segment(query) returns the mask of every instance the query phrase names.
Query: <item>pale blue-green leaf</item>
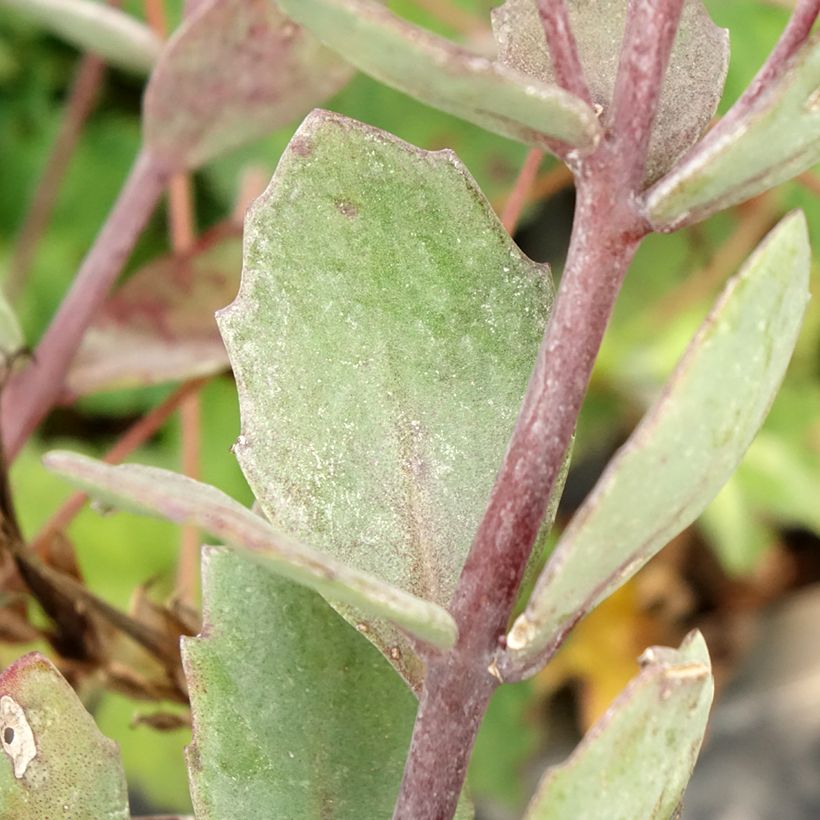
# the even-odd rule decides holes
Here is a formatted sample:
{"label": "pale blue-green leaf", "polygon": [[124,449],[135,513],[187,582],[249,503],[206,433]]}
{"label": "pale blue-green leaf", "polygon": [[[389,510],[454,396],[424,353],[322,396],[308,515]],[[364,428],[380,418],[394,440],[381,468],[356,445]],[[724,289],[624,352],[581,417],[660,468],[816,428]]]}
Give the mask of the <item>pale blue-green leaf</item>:
{"label": "pale blue-green leaf", "polygon": [[138,465],[113,466],[75,453],[54,451],[44,456],[44,463],[52,471],[67,478],[106,505],[136,513],[160,516],[180,524],[194,524],[243,552],[271,571],[317,590],[331,600],[353,605],[373,615],[387,618],[420,639],[441,647],[449,647],[455,642],[456,628],[451,617],[443,608],[390,585],[367,573],[345,565],[331,556],[313,549],[277,530],[260,517],[214,487],[200,483],[170,471]]}
{"label": "pale blue-green leaf", "polygon": [[[282,529],[395,586],[446,607],[449,602],[510,435],[548,315],[552,291],[547,269],[525,258],[505,232],[466,170],[451,152],[424,152],[380,131],[328,112],[314,112],[294,136],[266,193],[257,202],[246,220],[244,269],[239,297],[217,317],[237,381],[243,429],[234,449],[250,485],[269,519]],[[385,652],[401,638],[361,614],[345,612]],[[401,669],[413,686],[418,685],[417,671]],[[413,651],[407,646],[400,654],[405,664]]]}
{"label": "pale blue-green leaf", "polygon": [[720,124],[674,169],[647,193],[644,206],[647,216],[656,228],[667,229],[695,222],[768,189],[820,162],[820,31],[793,58],[790,65],[777,82],[764,92],[744,115]]}
{"label": "pale blue-green leaf", "polygon": [[694,339],[664,391],[611,463],[564,533],[539,579],[525,611],[515,622],[507,640],[510,666],[529,668],[548,648],[556,646],[579,619],[627,580],[659,550],[701,513],[737,466],[762,423],[785,372],[795,344],[806,305],[810,257],[805,219],[800,212],[789,215],[773,230],[730,283]]}
{"label": "pale blue-green leaf", "polygon": [[560,88],[479,55],[402,20],[373,0],[276,0],[286,13],[367,74],[422,101],[493,131],[526,143],[548,147],[551,140],[560,140],[583,150],[591,148],[599,136],[600,128],[593,110],[579,99]]}
{"label": "pale blue-green leaf", "polygon": [[641,659],[642,669],[564,763],[549,770],[542,780],[525,815],[526,820],[670,820],[680,803],[703,739],[713,695],[713,681],[707,648],[699,632],[692,632],[677,650],[656,647],[646,651]]}
{"label": "pale blue-green leaf", "polygon": [[158,59],[162,46],[161,41],[147,26],[122,11],[105,3],[92,0],[0,0],[0,7],[4,6],[41,25],[78,48],[96,53],[113,66],[139,74],[147,74]]}
{"label": "pale blue-green leaf", "polygon": [[75,820],[129,820],[128,798],[123,770],[116,743],[103,736],[73,690],[50,661],[37,653],[32,653],[15,662],[0,675],[0,816],[6,820],[46,820],[50,818],[71,818]]}
{"label": "pale blue-green leaf", "polygon": [[203,558],[204,628],[200,637],[183,640],[183,660],[191,698],[195,743],[187,750],[192,798],[198,820],[247,820],[254,818],[324,818],[335,820],[389,817],[397,794],[416,709],[416,700],[387,662],[315,593],[260,571],[242,555],[206,548]]}
{"label": "pale blue-green leaf", "polygon": [[149,151],[174,168],[196,168],[219,154],[267,134],[301,116],[341,88],[353,74],[348,64],[320,45],[316,38],[290,21],[271,0],[206,0],[185,20],[164,49],[146,89],[143,108],[144,141]]}
{"label": "pale blue-green leaf", "polygon": [[[700,0],[685,0],[678,32],[663,85],[660,103],[651,138],[646,170],[647,181],[655,180],[703,133],[715,111],[721,96],[729,61],[728,32],[715,26]],[[592,100],[603,112],[610,108],[626,19],[627,0],[567,0],[567,10]],[[508,0],[493,12],[493,26],[499,49],[499,59],[505,64],[541,82],[554,82],[554,74],[543,27],[537,9],[537,0]]]}

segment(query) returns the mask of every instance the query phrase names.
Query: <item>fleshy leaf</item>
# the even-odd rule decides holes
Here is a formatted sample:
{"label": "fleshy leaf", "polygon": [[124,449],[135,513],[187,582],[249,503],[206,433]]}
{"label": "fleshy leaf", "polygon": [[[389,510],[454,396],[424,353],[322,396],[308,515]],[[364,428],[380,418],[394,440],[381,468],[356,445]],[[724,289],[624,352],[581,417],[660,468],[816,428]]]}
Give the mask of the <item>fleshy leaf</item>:
{"label": "fleshy leaf", "polygon": [[174,168],[195,168],[219,154],[291,122],[340,89],[353,73],[346,63],[320,45],[314,37],[288,20],[271,0],[212,0],[204,2],[180,27],[163,52],[147,88],[143,108],[144,139],[149,150]]}
{"label": "fleshy leaf", "polygon": [[609,820],[668,820],[679,806],[703,739],[713,695],[713,682],[708,651],[700,633],[692,632],[677,650],[654,647],[641,657],[642,669],[564,763],[549,770],[543,778],[525,815],[525,820],[598,820],[605,817]]}
{"label": "fleshy leaf", "polygon": [[[313,112],[293,138],[266,193],[257,202],[246,221],[244,270],[238,299],[217,317],[237,381],[243,429],[234,449],[250,485],[267,516],[278,527],[360,569],[423,598],[447,606],[483,510],[524,393],[552,298],[548,270],[523,256],[501,226],[465,169],[450,151],[428,153],[377,130],[327,112]],[[367,635],[385,650],[396,638],[366,619]]]}
{"label": "fleshy leaf", "polygon": [[32,653],[13,663],[0,676],[0,816],[17,820],[40,820],[44,818],[69,817],[79,820],[129,820],[129,810],[125,779],[116,744],[102,735],[73,690],[51,663],[41,655]]}
{"label": "fleshy leaf", "polygon": [[195,815],[202,820],[223,820],[270,817],[355,819],[389,817],[397,794],[416,710],[416,700],[386,661],[315,593],[259,570],[243,556],[206,548],[203,564],[204,629],[201,637],[183,640],[183,655],[194,720],[194,743],[187,752]]}
{"label": "fleshy leaf", "polygon": [[131,277],[109,300],[85,336],[67,377],[67,390],[73,395],[193,378],[217,373],[228,368],[227,355],[214,319],[214,312],[234,296],[238,288],[242,254],[240,233],[236,231],[209,240],[186,256],[169,255],[152,262]]}
{"label": "fleshy leaf", "polygon": [[719,124],[683,162],[649,191],[646,198],[645,210],[654,227],[667,229],[703,219],[714,213],[771,188],[820,162],[820,32],[794,56],[790,65],[779,80],[763,93],[743,116],[730,120],[730,128]]}
{"label": "fleshy leaf", "polygon": [[594,111],[581,100],[558,87],[533,78],[470,51],[402,20],[373,0],[277,0],[286,13],[367,74],[426,103],[493,131],[523,142],[548,147],[550,140],[560,140],[582,149],[592,148],[600,131]]}
{"label": "fleshy leaf", "polygon": [[791,213],[771,232],[727,288],[691,344],[664,391],[611,463],[564,533],[539,579],[525,611],[515,622],[507,640],[513,663],[526,667],[544,648],[555,646],[580,618],[629,578],[659,550],[701,513],[737,466],[762,423],[785,372],[795,344],[806,305],[810,257],[806,224],[802,213]]}
{"label": "fleshy leaf", "polygon": [[276,530],[263,519],[216,488],[166,470],[138,465],[113,466],[75,453],[54,451],[44,456],[44,463],[51,470],[69,479],[104,504],[136,513],[160,516],[180,524],[192,524],[222,539],[273,572],[315,589],[332,600],[354,605],[371,614],[388,618],[419,638],[441,647],[449,647],[455,642],[456,630],[453,620],[443,608],[393,587],[366,573],[344,565],[330,556],[317,551]]}
{"label": "fleshy leaf", "polygon": [[[646,173],[648,181],[656,179],[703,133],[718,106],[728,68],[729,49],[728,32],[714,25],[700,0],[685,0],[677,37],[670,59],[650,144]],[[568,0],[567,9],[592,99],[604,111],[610,108],[626,20],[627,0]],[[554,74],[542,24],[537,9],[537,0],[509,0],[493,12],[493,26],[499,49],[499,59],[508,66],[542,82],[554,82]]]}
{"label": "fleshy leaf", "polygon": [[95,53],[112,65],[139,74],[147,74],[158,59],[162,46],[160,39],[145,25],[122,11],[109,5],[91,0],[0,0],[0,7],[4,6],[37,23],[79,48]]}

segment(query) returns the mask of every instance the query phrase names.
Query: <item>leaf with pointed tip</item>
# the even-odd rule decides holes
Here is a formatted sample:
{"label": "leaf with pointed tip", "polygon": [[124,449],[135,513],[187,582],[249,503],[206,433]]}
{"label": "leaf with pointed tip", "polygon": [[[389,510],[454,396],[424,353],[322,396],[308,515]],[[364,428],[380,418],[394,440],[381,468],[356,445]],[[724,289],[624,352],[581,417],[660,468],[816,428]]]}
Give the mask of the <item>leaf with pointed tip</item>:
{"label": "leaf with pointed tip", "polygon": [[257,818],[389,818],[397,794],[416,709],[416,700],[386,661],[315,593],[267,573],[260,573],[253,562],[223,550],[206,549],[203,558],[204,629],[200,637],[183,640],[183,655],[194,720],[194,744],[187,750],[191,789],[197,819],[210,820]]}
{"label": "leaf with pointed tip", "polygon": [[[328,112],[313,112],[294,136],[266,193],[257,202],[246,219],[245,260],[239,297],[217,317],[237,381],[243,429],[234,449],[250,485],[269,519],[278,527],[395,586],[444,606],[449,602],[510,435],[547,318],[552,292],[547,269],[528,260],[509,238],[465,169],[451,152],[425,152],[375,129]],[[386,651],[398,639],[367,618],[368,636]]]}
{"label": "leaf with pointed tip", "polygon": [[101,734],[73,690],[51,663],[38,653],[31,653],[12,664],[0,676],[0,816],[17,820],[41,820],[52,817],[70,817],[79,820],[126,820],[130,817],[125,780],[116,744]]}
{"label": "leaf with pointed tip", "polygon": [[[658,113],[653,128],[646,168],[646,177],[649,182],[660,176],[705,130],[718,105],[728,69],[729,55],[728,32],[713,23],[701,0],[686,0],[663,86]],[[592,100],[605,111],[610,107],[626,20],[628,0],[568,0],[567,9]],[[537,8],[537,0],[509,0],[492,13],[493,26],[499,49],[499,59],[505,64],[542,82],[554,82],[554,74],[543,28]]]}
{"label": "leaf with pointed tip", "polygon": [[144,141],[150,152],[175,169],[195,168],[221,153],[266,134],[294,120],[340,89],[353,74],[349,66],[283,15],[272,0],[209,0],[197,8],[184,22],[166,46],[146,88],[143,110]]}
{"label": "leaf with pointed tip", "polygon": [[732,280],[696,336],[662,394],[612,461],[565,531],[541,575],[524,613],[516,620],[508,636],[508,661],[518,668],[529,668],[546,649],[555,647],[578,620],[643,566],[652,556],[699,515],[734,471],[764,420],[791,357],[806,305],[810,257],[805,217],[797,211],[781,221]]}
{"label": "leaf with pointed tip", "polygon": [[654,647],[641,657],[642,669],[564,763],[549,770],[541,781],[525,815],[525,820],[598,820],[605,817],[609,820],[668,820],[680,803],[704,736],[714,690],[707,648],[699,631],[689,634],[678,650]]}
{"label": "leaf with pointed tip", "polygon": [[820,31],[794,55],[789,66],[778,80],[762,93],[746,113],[720,123],[684,161],[656,184],[645,196],[645,213],[656,229],[667,229],[698,221],[768,189],[815,165],[820,159]]}
{"label": "leaf with pointed tip", "polygon": [[220,372],[228,368],[227,356],[213,314],[234,296],[238,288],[242,254],[239,229],[203,241],[187,256],[167,255],[150,263],[131,277],[108,301],[87,332],[67,376],[66,385],[69,393],[76,396],[106,390],[195,378]]}
{"label": "leaf with pointed tip", "polygon": [[590,149],[601,131],[593,110],[582,101],[559,87],[540,81],[474,53],[402,20],[373,0],[276,0],[286,13],[367,74],[426,103],[493,131],[523,142],[548,148],[551,140],[560,140],[581,149]]}
{"label": "leaf with pointed tip", "polygon": [[454,644],[457,629],[451,617],[443,608],[393,587],[366,573],[344,565],[330,556],[317,551],[276,530],[263,519],[214,487],[200,483],[170,471],[138,465],[113,466],[75,453],[54,451],[43,457],[46,467],[70,480],[105,504],[139,514],[158,515],[180,524],[194,524],[254,558],[258,563],[276,573],[317,590],[330,599],[354,605],[376,616],[386,617],[420,639],[445,648]]}
{"label": "leaf with pointed tip", "polygon": [[0,0],[0,4],[47,28],[55,34],[81,49],[95,53],[112,65],[139,74],[147,74],[159,57],[162,47],[161,41],[147,26],[120,10],[104,3],[87,0]]}

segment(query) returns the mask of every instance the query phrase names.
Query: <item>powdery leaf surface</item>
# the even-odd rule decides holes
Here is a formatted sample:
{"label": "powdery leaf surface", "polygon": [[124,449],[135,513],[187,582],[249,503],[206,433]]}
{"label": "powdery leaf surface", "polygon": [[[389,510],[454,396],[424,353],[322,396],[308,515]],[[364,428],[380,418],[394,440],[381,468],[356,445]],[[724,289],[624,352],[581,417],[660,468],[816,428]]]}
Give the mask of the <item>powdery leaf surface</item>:
{"label": "powdery leaf surface", "polygon": [[371,614],[387,617],[421,639],[444,648],[452,646],[456,637],[455,623],[444,609],[389,585],[372,575],[341,564],[331,556],[319,552],[276,530],[262,518],[216,488],[166,470],[138,465],[113,466],[75,453],[54,451],[43,457],[46,467],[70,480],[105,505],[141,514],[160,516],[180,524],[192,524],[222,539],[273,572],[318,590],[330,600],[354,605]]}
{"label": "powdery leaf surface", "polygon": [[600,131],[594,112],[582,101],[560,88],[488,59],[402,20],[373,0],[279,0],[279,5],[295,20],[307,28],[361,70],[382,82],[426,103],[490,130],[523,142],[549,148],[550,140],[560,140],[584,150],[592,147]]}
{"label": "powdery leaf surface", "polygon": [[658,551],[701,513],[734,471],[765,418],[794,349],[808,297],[810,254],[805,218],[798,211],[786,217],[761,244],[736,277],[732,279],[685,354],[664,391],[608,467],[563,534],[540,577],[525,611],[515,622],[507,640],[512,659],[524,666],[546,647],[555,645],[582,616],[626,581]]}
{"label": "powdery leaf surface", "polygon": [[645,209],[648,217],[657,228],[666,229],[697,221],[775,186],[820,162],[820,33],[817,33],[793,58],[790,65],[778,81],[762,94],[743,116],[729,120],[729,127],[718,125],[683,163],[658,183],[647,195]]}
{"label": "powdery leaf surface", "polygon": [[340,89],[352,75],[350,67],[331,52],[322,47],[314,37],[287,19],[272,0],[206,0],[180,27],[166,46],[146,89],[143,110],[144,141],[149,151],[174,168],[195,168],[219,154],[252,139],[260,137],[297,118]]}
{"label": "powdery leaf surface", "polygon": [[245,820],[249,818],[326,818],[331,820],[390,817],[400,783],[416,709],[416,700],[384,659],[315,593],[263,572],[242,556],[209,548],[203,555],[204,628],[201,637],[183,640],[183,656],[194,721],[194,742],[188,751],[191,792],[197,818],[201,820]]}
{"label": "powdery leaf surface", "polygon": [[205,376],[228,369],[228,359],[213,314],[235,296],[239,283],[242,255],[241,233],[238,229],[206,241],[187,256],[168,255],[148,264],[129,279],[108,301],[86,334],[69,372],[66,385],[70,394],[75,395]]}
{"label": "powdery leaf surface", "polygon": [[38,24],[81,49],[93,52],[114,66],[143,75],[148,73],[158,58],[162,47],[161,41],[147,26],[115,7],[91,0],[0,0],[0,7],[10,8],[25,18]]}
{"label": "powdery leaf surface", "polygon": [[[647,181],[655,180],[703,133],[715,111],[721,96],[728,67],[729,47],[728,33],[714,24],[700,0],[685,0],[677,37],[664,82],[660,104],[650,144],[646,173]],[[567,8],[592,100],[606,112],[611,103],[626,20],[628,0],[567,0]],[[554,82],[554,74],[542,24],[537,11],[537,0],[509,0],[493,12],[493,25],[501,62],[542,82]]]}
{"label": "powdery leaf surface", "polygon": [[692,632],[684,641],[679,650],[657,647],[647,650],[641,658],[642,669],[564,763],[551,769],[545,774],[525,815],[525,820],[637,820],[669,820],[680,803],[703,739],[713,695],[713,681],[707,648],[699,632]]}
{"label": "powdery leaf surface", "polygon": [[[279,528],[388,583],[443,606],[448,604],[510,435],[546,321],[552,293],[548,270],[524,257],[504,231],[465,169],[451,152],[426,153],[377,130],[327,112],[314,112],[294,136],[266,193],[257,202],[246,220],[245,261],[238,300],[217,316],[237,380],[243,428],[234,449],[245,474],[267,516]],[[395,645],[395,636],[367,618],[361,626],[382,649]]]}
{"label": "powdery leaf surface", "polygon": [[0,677],[0,817],[16,820],[44,820],[48,818],[71,818],[75,820],[126,820],[130,817],[125,780],[117,745],[101,734],[73,690],[49,660],[36,653],[25,656],[7,668]]}

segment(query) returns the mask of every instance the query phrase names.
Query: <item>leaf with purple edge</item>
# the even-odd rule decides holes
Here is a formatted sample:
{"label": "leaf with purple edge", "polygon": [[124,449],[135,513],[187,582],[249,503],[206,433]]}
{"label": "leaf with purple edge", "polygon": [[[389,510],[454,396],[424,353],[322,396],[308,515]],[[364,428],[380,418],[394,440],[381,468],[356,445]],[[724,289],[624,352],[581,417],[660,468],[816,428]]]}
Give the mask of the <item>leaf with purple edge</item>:
{"label": "leaf with purple edge", "polygon": [[503,670],[532,671],[562,640],[576,622],[633,575],[668,542],[698,516],[732,474],[764,420],[791,358],[807,302],[810,255],[805,217],[797,211],[780,222],[732,280],[699,331],[662,394],[612,461],[561,537],[537,583],[524,612],[516,620],[507,638],[507,651],[498,664]]}
{"label": "leaf with purple edge", "polygon": [[372,615],[388,619],[419,639],[445,649],[455,643],[456,627],[452,618],[442,607],[396,588],[365,572],[361,572],[278,531],[259,516],[216,488],[166,470],[138,465],[113,466],[75,453],[53,451],[44,457],[46,467],[73,482],[105,505],[136,513],[163,517],[180,524],[192,524],[224,540],[228,545],[241,551],[270,571],[317,590],[329,599],[355,606]]}
{"label": "leaf with purple edge", "polygon": [[587,104],[565,90],[469,51],[437,35],[402,20],[373,0],[278,0],[279,5],[293,18],[365,73],[432,106],[453,114],[487,129],[525,143],[550,148],[551,141],[558,140],[583,150],[591,149],[601,133],[595,114]]}
{"label": "leaf with purple edge", "polygon": [[162,162],[175,169],[196,168],[219,154],[266,134],[292,121],[339,90],[353,75],[348,64],[320,45],[315,38],[285,17],[272,0],[206,0],[185,20],[164,49],[146,89],[143,110],[144,145]]}
{"label": "leaf with purple edge", "polygon": [[0,677],[0,817],[18,820],[40,820],[51,817],[68,817],[85,820],[126,820],[130,817],[125,780],[117,746],[114,742],[103,736],[73,690],[50,661],[37,652],[25,656],[7,668]]}
{"label": "leaf with purple edge", "polygon": [[[646,180],[651,181],[657,178],[698,139],[708,125],[720,101],[729,61],[729,33],[713,23],[701,0],[686,0],[662,90],[658,112],[653,128],[646,168]],[[609,108],[614,88],[628,5],[627,0],[567,0],[567,10],[592,100],[604,113]],[[499,59],[505,64],[542,82],[554,82],[554,75],[544,31],[537,8],[537,0],[509,0],[492,12],[493,26],[499,49]]]}
{"label": "leaf with purple edge", "polygon": [[647,650],[641,658],[642,669],[564,763],[547,770],[525,814],[525,820],[599,820],[605,816],[608,820],[668,820],[680,804],[705,733],[714,688],[708,651],[700,632],[691,632],[677,650],[657,646]]}

